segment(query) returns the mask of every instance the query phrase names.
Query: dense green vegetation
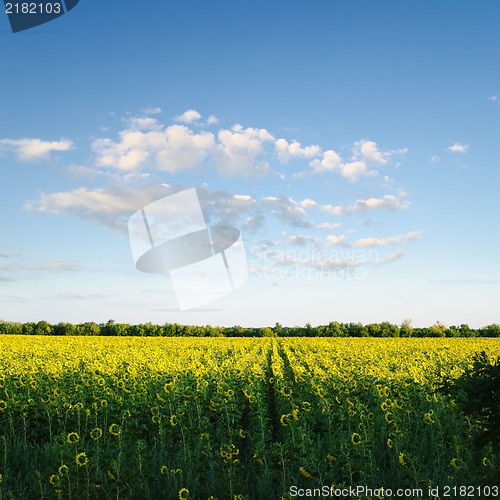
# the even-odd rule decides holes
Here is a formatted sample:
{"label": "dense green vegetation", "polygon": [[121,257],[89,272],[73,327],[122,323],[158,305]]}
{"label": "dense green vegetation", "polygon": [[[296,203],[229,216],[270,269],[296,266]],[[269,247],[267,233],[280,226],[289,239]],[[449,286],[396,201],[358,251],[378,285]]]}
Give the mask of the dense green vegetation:
{"label": "dense green vegetation", "polygon": [[366,324],[331,322],[327,325],[314,326],[310,325],[289,327],[276,323],[274,327],[249,327],[233,326],[229,327],[213,326],[196,326],[173,323],[166,323],[162,325],[149,323],[141,324],[132,324],[118,323],[110,319],[107,323],[98,324],[93,322],[75,324],[62,322],[50,325],[47,321],[29,322],[24,323],[0,321],[0,334],[91,336],[130,336],[153,337],[379,337],[383,338],[400,337],[445,337],[449,338],[460,337],[500,337],[500,325],[493,324],[476,329],[471,328],[466,324],[448,327],[438,322],[429,327],[412,327],[408,321],[399,326],[387,322]]}
{"label": "dense green vegetation", "polygon": [[[0,339],[0,491],[0,500],[113,500],[290,500],[312,496],[296,492],[321,488],[329,497],[368,500],[396,498],[427,500],[438,498],[498,498],[499,466],[498,431],[498,357],[500,342],[497,338],[426,339],[310,338],[169,338],[2,335]],[[341,493],[351,488],[358,490],[355,495]],[[357,489],[367,487],[380,493]]]}

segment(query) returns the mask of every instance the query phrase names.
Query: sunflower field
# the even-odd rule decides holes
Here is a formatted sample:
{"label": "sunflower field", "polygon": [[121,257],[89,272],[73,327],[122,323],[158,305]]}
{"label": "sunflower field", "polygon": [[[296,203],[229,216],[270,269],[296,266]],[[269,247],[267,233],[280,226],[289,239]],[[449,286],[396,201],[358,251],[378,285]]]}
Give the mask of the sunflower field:
{"label": "sunflower field", "polygon": [[449,488],[494,486],[500,466],[498,451],[489,443],[479,448],[473,444],[477,423],[460,412],[456,400],[439,390],[444,378],[457,378],[471,365],[475,354],[483,352],[492,359],[500,353],[500,338],[419,339],[327,338],[189,338],[73,337],[1,335],[0,346],[0,499],[188,499],[270,500],[289,499],[327,488],[334,490],[362,485],[378,490],[378,495],[360,494],[350,498],[390,498],[380,493],[383,489],[410,488],[417,493],[411,498],[428,498],[429,488]]}

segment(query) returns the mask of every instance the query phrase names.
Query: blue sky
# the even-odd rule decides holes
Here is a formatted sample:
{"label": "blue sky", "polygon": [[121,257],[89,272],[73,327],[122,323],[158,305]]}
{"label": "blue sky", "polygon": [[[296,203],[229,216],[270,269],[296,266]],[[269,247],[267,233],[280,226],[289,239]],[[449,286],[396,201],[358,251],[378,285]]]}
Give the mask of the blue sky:
{"label": "blue sky", "polygon": [[[347,322],[412,321],[414,325],[441,323],[480,326],[499,321],[498,210],[500,105],[500,66],[498,62],[500,6],[497,2],[431,1],[189,2],[97,3],[82,0],[74,10],[54,21],[24,32],[12,34],[5,14],[0,17],[2,56],[0,115],[0,319],[15,321],[107,321],[239,325],[320,324],[335,320]],[[135,269],[127,229],[128,217],[151,201],[195,186],[207,223],[231,225],[241,230],[248,264],[248,281],[234,293],[194,309],[182,312],[169,274],[145,274]]]}

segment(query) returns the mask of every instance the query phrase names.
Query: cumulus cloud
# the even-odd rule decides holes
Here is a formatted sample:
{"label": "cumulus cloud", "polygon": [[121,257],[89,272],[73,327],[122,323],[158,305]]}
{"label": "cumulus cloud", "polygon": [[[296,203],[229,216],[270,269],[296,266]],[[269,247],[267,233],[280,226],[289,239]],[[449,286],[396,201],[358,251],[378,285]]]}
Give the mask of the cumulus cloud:
{"label": "cumulus cloud", "polygon": [[406,194],[401,192],[399,196],[389,195],[385,195],[381,198],[374,197],[365,199],[359,199],[352,205],[339,205],[335,206],[330,204],[320,206],[320,210],[331,215],[338,216],[348,215],[382,209],[392,211],[410,208],[409,207],[409,202],[403,199]]}
{"label": "cumulus cloud", "polygon": [[197,111],[192,109],[190,109],[179,115],[175,117],[174,116],[174,121],[189,124],[197,121],[201,119],[202,115]]}
{"label": "cumulus cloud", "polygon": [[364,161],[358,160],[360,161],[355,161],[348,163],[342,164],[340,171],[343,176],[347,178],[352,182],[356,181],[359,177],[369,175],[375,175],[378,173],[375,171],[368,171],[367,165]]}
{"label": "cumulus cloud", "polygon": [[317,145],[313,145],[304,147],[297,141],[292,141],[290,144],[286,139],[278,138],[275,143],[276,153],[281,162],[284,163],[288,162],[290,158],[313,158],[321,154],[321,148]]}
{"label": "cumulus cloud", "polygon": [[[354,145],[352,158],[344,159],[333,149],[324,150],[317,144],[303,145],[298,141],[275,136],[265,128],[251,127],[236,124],[229,128],[220,128],[217,133],[206,131],[198,132],[200,126],[214,125],[219,122],[214,114],[202,122],[202,115],[194,109],[190,109],[174,118],[175,125],[165,125],[152,116],[131,117],[125,120],[126,127],[118,133],[118,138],[99,138],[92,143],[96,166],[115,169],[119,172],[145,169],[162,170],[172,174],[196,168],[207,168],[214,169],[224,176],[254,178],[261,177],[271,172],[272,163],[278,161],[284,165],[293,160],[306,160],[309,167],[300,172],[292,172],[293,177],[298,178],[321,173],[334,173],[354,182],[363,177],[379,175],[373,166],[387,164],[393,155],[407,150],[382,151],[374,141],[357,141]],[[280,178],[287,178],[282,172]]]}
{"label": "cumulus cloud", "polygon": [[67,151],[73,148],[73,142],[68,140],[62,139],[58,141],[46,141],[36,138],[23,138],[21,139],[0,139],[0,154],[6,152],[11,152],[21,161],[32,161],[40,159],[48,159],[51,152],[58,151]]}
{"label": "cumulus cloud", "polygon": [[339,168],[341,164],[341,159],[340,155],[333,150],[329,149],[323,153],[321,159],[315,159],[309,163],[313,170],[315,174],[327,171],[333,171]]}
{"label": "cumulus cloud", "polygon": [[446,149],[449,151],[455,153],[467,153],[469,147],[468,145],[457,142],[456,142]]}
{"label": "cumulus cloud", "polygon": [[300,202],[300,205],[305,208],[316,207],[318,204],[315,200],[309,199],[306,198]]}
{"label": "cumulus cloud", "polygon": [[182,125],[172,125],[163,130],[156,128],[152,130],[141,130],[127,129],[120,132],[118,142],[107,138],[94,140],[92,147],[96,155],[96,162],[99,167],[110,167],[124,171],[132,171],[142,168],[147,164],[153,162],[159,170],[163,170],[171,173],[185,169],[198,168],[215,148],[214,135],[208,132],[195,133],[186,126]]}
{"label": "cumulus cloud", "polygon": [[274,143],[274,137],[266,129],[252,128],[243,128],[241,124],[236,124],[230,130],[226,129],[220,130],[218,134],[218,145],[215,160],[218,171],[224,175],[230,176],[239,175],[243,175],[247,177],[257,177],[266,174],[270,168],[269,164],[265,158],[261,156],[264,151],[265,143]]}
{"label": "cumulus cloud", "polygon": [[370,163],[379,164],[386,164],[391,155],[390,153],[386,152],[381,152],[378,148],[377,144],[373,141],[366,140],[362,140],[356,142],[354,146],[354,152],[356,157],[362,156],[366,162]]}

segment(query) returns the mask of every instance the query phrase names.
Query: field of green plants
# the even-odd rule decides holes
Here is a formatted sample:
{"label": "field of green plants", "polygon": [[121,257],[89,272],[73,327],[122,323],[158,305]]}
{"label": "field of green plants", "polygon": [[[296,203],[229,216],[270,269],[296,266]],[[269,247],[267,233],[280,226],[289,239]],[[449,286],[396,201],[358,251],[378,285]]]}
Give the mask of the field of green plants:
{"label": "field of green plants", "polygon": [[[311,491],[324,487],[337,489],[364,485],[371,488],[411,488],[425,492],[412,498],[427,498],[428,487],[493,486],[500,466],[498,452],[490,442],[478,447],[473,438],[479,424],[462,413],[454,399],[439,389],[445,378],[458,378],[472,363],[475,354],[483,351],[492,359],[500,354],[500,339],[491,338],[426,339],[314,338],[196,338],[72,337],[1,335],[0,344],[0,499],[174,499],[265,500],[294,498],[297,488]],[[358,498],[373,498],[362,494]]]}

